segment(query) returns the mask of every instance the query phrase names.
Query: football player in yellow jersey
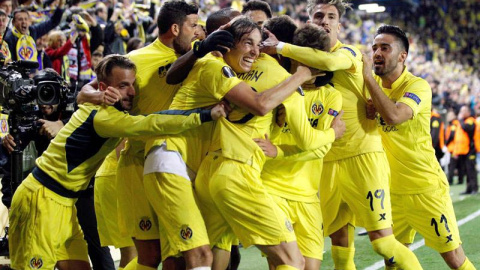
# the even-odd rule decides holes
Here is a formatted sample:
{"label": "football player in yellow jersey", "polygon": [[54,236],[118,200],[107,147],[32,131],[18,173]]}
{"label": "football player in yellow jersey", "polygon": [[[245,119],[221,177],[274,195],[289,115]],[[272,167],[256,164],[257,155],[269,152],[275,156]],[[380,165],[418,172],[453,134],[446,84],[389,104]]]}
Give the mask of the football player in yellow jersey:
{"label": "football player in yellow jersey", "polygon": [[[372,47],[374,76],[371,75],[372,61],[364,54],[364,75],[367,88],[371,95],[377,113],[377,123],[387,155],[391,170],[391,184],[392,210],[394,226],[394,235],[401,243],[408,245],[413,242],[416,230],[424,236],[426,245],[438,251],[451,269],[476,269],[466,257],[462,248],[458,228],[452,203],[449,193],[449,186],[445,175],[436,159],[430,136],[431,88],[425,80],[411,74],[405,66],[405,61],[408,55],[409,44],[408,39],[403,31],[396,26],[384,25],[377,30]],[[390,262],[386,261],[386,269],[396,269]]]}
{"label": "football player in yellow jersey", "polygon": [[[190,172],[196,173],[201,160],[208,149],[213,129],[201,128],[201,134],[198,130],[164,138],[160,138],[147,144],[146,150],[147,154],[145,164],[145,186],[149,186],[147,194],[156,212],[163,213],[159,220],[166,229],[166,233],[169,238],[165,243],[162,238],[162,257],[182,252],[188,262],[188,252],[204,252],[204,246],[209,242],[202,239],[205,229],[194,200],[190,181],[194,178]],[[312,78],[311,71],[306,68],[300,69],[297,73],[283,81],[284,77],[272,88],[261,93],[256,93],[249,85],[237,78],[233,70],[243,72],[249,72],[258,56],[258,46],[261,39],[259,27],[248,19],[244,18],[235,21],[228,30],[234,36],[236,43],[236,49],[232,49],[221,58],[209,55],[197,61],[176,96],[170,109],[185,109],[190,107],[207,106],[215,103],[224,98],[239,107],[247,117],[267,114],[281,102],[293,93],[302,82]],[[170,158],[170,164],[160,162],[167,154]],[[169,205],[169,210],[165,211],[165,205]],[[334,139],[335,133],[332,129],[331,134]],[[249,140],[250,146],[255,143]],[[182,198],[181,202],[176,198]]]}
{"label": "football player in yellow jersey", "polygon": [[[136,94],[131,114],[145,114],[160,110],[164,110],[169,107],[180,85],[167,85],[165,76],[169,68],[178,56],[190,50],[191,42],[195,37],[195,32],[198,15],[196,6],[188,4],[183,1],[169,1],[164,3],[158,16],[159,38],[148,46],[133,52],[127,56],[138,66],[136,86]],[[122,152],[119,162],[117,178],[117,189],[119,200],[119,225],[121,233],[133,238],[139,254],[138,267],[145,267],[156,268],[161,260],[159,238],[159,231],[155,216],[145,195],[143,184],[144,151],[145,145],[144,140],[127,140],[126,149]],[[96,81],[82,89],[78,99],[80,104],[84,100],[99,103],[103,102],[109,104],[117,99],[114,93],[95,93]],[[232,40],[228,36],[214,35],[209,39],[202,41],[198,47],[203,54],[216,48],[216,44],[221,44],[228,47]]]}
{"label": "football player in yellow jersey", "polygon": [[226,115],[221,105],[216,107],[212,111],[184,112],[189,115],[162,115],[168,112],[146,116],[131,116],[123,111],[131,109],[134,95],[135,65],[122,55],[109,55],[98,64],[96,71],[101,92],[110,87],[116,88],[123,97],[115,106],[102,106],[90,104],[81,105],[68,122],[51,142],[48,148],[36,161],[36,166],[28,177],[21,184],[13,197],[10,215],[10,234],[9,245],[13,269],[39,268],[52,269],[56,267],[60,269],[90,269],[87,254],[87,247],[76,217],[75,201],[88,186],[90,180],[105,158],[120,142],[120,137],[151,136],[156,134],[175,133],[198,126],[203,122]]}
{"label": "football player in yellow jersey", "polygon": [[[308,151],[293,155],[288,152],[297,153],[296,145],[287,122],[279,136],[272,138],[272,142],[284,153],[284,157],[277,157],[277,149],[265,140],[256,140],[267,155],[273,158],[267,161],[262,171],[262,180],[268,191],[286,214],[291,218],[296,236],[299,248],[305,259],[305,269],[319,269],[323,258],[324,240],[322,214],[318,194],[324,155],[329,151],[331,143],[313,151]],[[324,87],[314,83],[302,85],[305,92],[305,109],[312,127],[322,130],[328,129],[334,119],[340,112],[342,105],[342,95],[324,80]],[[281,16],[270,20],[265,24],[266,28],[284,42],[290,42],[296,45],[309,47],[325,51],[330,47],[328,34],[322,29],[312,24],[308,24],[293,33],[288,32],[296,29],[295,23],[287,16]],[[293,151],[286,150],[293,147]]]}
{"label": "football player in yellow jersey", "polygon": [[323,28],[329,33],[331,45],[330,52],[316,51],[280,42],[271,35],[264,43],[266,52],[275,52],[317,69],[335,72],[332,82],[343,98],[344,118],[347,128],[343,137],[333,143],[332,148],[325,157],[320,190],[320,198],[324,219],[324,233],[332,238],[332,255],[336,269],[354,269],[353,225],[358,225],[366,228],[375,251],[384,258],[395,262],[404,269],[417,269],[421,268],[414,254],[393,237],[391,224],[388,163],[382,148],[380,136],[374,124],[366,118],[366,104],[368,97],[363,83],[361,54],[357,48],[342,43],[337,39],[340,28],[340,19],[349,5],[342,0],[309,0],[307,6],[311,22]]}

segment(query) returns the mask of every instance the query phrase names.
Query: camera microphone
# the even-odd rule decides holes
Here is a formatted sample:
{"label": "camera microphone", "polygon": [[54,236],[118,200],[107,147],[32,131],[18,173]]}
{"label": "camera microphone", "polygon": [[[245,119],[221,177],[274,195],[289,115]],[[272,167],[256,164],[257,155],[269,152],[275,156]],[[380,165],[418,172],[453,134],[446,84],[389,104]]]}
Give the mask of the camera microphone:
{"label": "camera microphone", "polygon": [[21,60],[19,60],[11,64],[17,65],[15,66],[26,69],[35,69],[39,67],[39,63],[35,61]]}

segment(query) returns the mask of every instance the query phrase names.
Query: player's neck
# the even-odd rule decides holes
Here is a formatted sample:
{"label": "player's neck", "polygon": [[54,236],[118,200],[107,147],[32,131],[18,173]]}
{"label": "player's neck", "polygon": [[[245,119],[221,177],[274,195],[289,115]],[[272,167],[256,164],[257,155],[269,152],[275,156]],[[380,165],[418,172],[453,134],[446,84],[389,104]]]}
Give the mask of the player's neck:
{"label": "player's neck", "polygon": [[382,80],[382,87],[385,88],[391,89],[392,88],[392,84],[400,77],[404,69],[406,67],[402,65],[402,67],[398,67],[393,70],[387,74],[380,76]]}
{"label": "player's neck", "polygon": [[166,46],[172,49],[174,49],[174,38],[176,38],[172,35],[170,35],[167,33],[165,34],[159,35],[159,37],[158,37],[161,43],[162,43]]}

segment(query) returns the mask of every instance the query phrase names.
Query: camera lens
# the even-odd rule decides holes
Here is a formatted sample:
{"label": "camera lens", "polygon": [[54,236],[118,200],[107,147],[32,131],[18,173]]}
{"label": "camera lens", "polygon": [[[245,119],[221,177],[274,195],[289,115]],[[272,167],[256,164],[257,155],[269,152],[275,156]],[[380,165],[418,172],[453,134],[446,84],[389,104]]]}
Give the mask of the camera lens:
{"label": "camera lens", "polygon": [[55,104],[57,99],[57,95],[55,87],[51,84],[40,84],[42,85],[38,85],[38,103],[42,105],[50,105]]}

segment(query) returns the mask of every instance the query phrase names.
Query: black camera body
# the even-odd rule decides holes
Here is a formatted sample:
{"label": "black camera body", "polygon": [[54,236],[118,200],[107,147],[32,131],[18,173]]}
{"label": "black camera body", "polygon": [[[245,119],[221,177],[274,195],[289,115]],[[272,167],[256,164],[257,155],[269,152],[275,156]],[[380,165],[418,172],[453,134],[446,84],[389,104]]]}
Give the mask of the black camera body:
{"label": "black camera body", "polygon": [[9,64],[0,70],[0,104],[8,111],[16,111],[26,113],[32,112],[37,107],[34,105],[59,105],[63,103],[67,103],[71,99],[67,85],[58,74],[46,73],[40,73],[33,78],[29,78],[28,71],[33,68],[38,67],[38,63],[29,61],[17,61]]}

